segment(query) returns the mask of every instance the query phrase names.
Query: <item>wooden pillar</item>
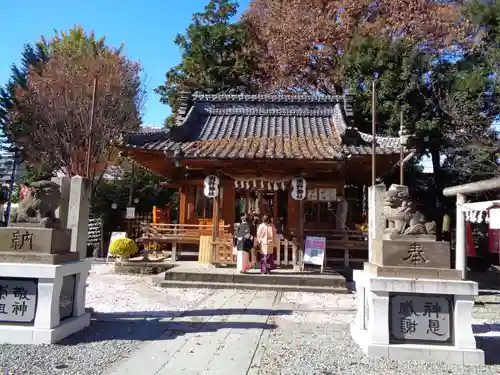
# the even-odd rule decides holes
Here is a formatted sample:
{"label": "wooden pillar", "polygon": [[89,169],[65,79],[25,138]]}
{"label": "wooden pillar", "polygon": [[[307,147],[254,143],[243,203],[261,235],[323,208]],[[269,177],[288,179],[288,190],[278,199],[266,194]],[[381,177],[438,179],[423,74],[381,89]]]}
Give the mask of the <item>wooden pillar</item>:
{"label": "wooden pillar", "polygon": [[246,216],[247,215],[251,212],[249,212],[250,198],[250,192],[247,188],[245,191],[245,208],[244,212]]}
{"label": "wooden pillar", "polygon": [[215,245],[216,240],[217,242],[219,231],[219,201],[220,197],[218,194],[217,196],[213,198],[213,205],[212,226],[212,253],[211,260],[215,259],[215,254],[217,245]]}
{"label": "wooden pillar", "polygon": [[273,215],[275,220],[274,224],[276,225],[277,224],[278,214],[278,191],[274,191],[273,202]]}
{"label": "wooden pillar", "polygon": [[292,258],[294,271],[299,271],[301,267],[299,260],[301,259],[300,254],[301,251],[304,251],[304,246],[305,242],[304,237],[304,200],[299,200],[299,237],[298,246],[296,246],[292,254],[293,260]]}

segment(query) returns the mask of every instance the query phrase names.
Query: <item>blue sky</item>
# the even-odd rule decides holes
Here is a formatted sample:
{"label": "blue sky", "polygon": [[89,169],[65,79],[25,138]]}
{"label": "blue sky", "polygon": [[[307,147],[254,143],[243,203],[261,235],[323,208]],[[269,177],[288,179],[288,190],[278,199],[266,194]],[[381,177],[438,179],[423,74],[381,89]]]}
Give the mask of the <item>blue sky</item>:
{"label": "blue sky", "polygon": [[[53,30],[66,31],[76,25],[81,25],[87,32],[94,31],[98,37],[105,36],[107,44],[115,46],[125,43],[125,53],[130,59],[140,62],[144,70],[144,79],[148,93],[148,97],[144,110],[143,123],[149,125],[162,126],[164,120],[170,113],[169,107],[160,103],[158,96],[153,93],[154,88],[163,83],[166,70],[180,62],[180,52],[172,41],[178,33],[183,32],[189,24],[194,13],[202,10],[209,0],[185,0],[181,1],[169,0],[100,0],[74,1],[52,0],[48,1],[32,0],[17,1],[13,0],[0,0],[0,13],[2,17],[3,38],[0,53],[0,85],[5,84],[10,76],[10,67],[12,63],[18,63],[25,43],[33,43],[42,35],[49,37],[55,35]],[[246,8],[251,0],[240,0],[241,8]]]}

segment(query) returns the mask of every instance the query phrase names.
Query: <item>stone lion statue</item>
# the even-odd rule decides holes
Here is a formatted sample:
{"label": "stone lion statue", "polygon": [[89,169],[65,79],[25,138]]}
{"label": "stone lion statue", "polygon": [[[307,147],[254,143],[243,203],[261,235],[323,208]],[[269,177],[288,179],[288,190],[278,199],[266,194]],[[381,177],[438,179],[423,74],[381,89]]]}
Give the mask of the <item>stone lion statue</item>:
{"label": "stone lion statue", "polygon": [[436,233],[436,226],[435,222],[427,222],[423,214],[416,209],[410,198],[407,186],[393,184],[385,194],[384,199],[384,216],[390,224],[384,233],[390,237],[398,235],[428,235]]}
{"label": "stone lion statue", "polygon": [[10,221],[12,223],[28,223],[37,224],[41,227],[48,228],[61,228],[61,221],[55,217],[55,212],[60,205],[61,193],[59,185],[53,181],[43,180],[42,181],[34,182],[25,197],[19,204],[17,211],[12,213]]}

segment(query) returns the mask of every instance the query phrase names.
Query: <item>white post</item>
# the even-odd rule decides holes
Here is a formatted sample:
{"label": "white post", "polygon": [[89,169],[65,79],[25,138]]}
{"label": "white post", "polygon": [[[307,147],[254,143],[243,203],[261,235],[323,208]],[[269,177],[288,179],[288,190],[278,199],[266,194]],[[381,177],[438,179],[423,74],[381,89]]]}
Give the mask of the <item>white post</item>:
{"label": "white post", "polygon": [[71,251],[80,253],[80,259],[85,259],[86,257],[88,231],[90,196],[91,181],[80,176],[71,177],[70,188],[69,205],[67,225],[69,229],[72,229]]}
{"label": "white post", "polygon": [[56,217],[60,219],[63,228],[67,227],[68,214],[69,206],[70,184],[70,177],[53,177],[51,180],[59,185],[61,190],[61,200],[59,208],[55,212]]}
{"label": "white post", "polygon": [[456,230],[455,253],[455,269],[462,271],[462,279],[466,280],[467,266],[467,258],[465,242],[465,220],[464,215],[462,210],[462,206],[465,202],[465,195],[459,192],[456,197]]}
{"label": "white post", "polygon": [[385,184],[379,184],[368,187],[368,217],[369,237],[368,241],[369,249],[369,262],[372,263],[372,240],[380,240],[386,227],[386,222],[385,217],[383,213],[384,206],[383,205],[383,200],[386,189]]}

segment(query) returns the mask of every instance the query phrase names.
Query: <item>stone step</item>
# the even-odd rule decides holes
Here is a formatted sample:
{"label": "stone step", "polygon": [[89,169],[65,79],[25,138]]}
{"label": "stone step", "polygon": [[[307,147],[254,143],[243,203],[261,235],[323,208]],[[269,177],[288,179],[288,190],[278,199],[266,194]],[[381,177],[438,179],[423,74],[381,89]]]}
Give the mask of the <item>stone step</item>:
{"label": "stone step", "polygon": [[251,271],[248,273],[242,274],[233,270],[219,270],[215,269],[208,272],[187,270],[183,271],[177,268],[173,268],[165,273],[165,281],[172,281],[208,282],[223,283],[264,284],[273,285],[296,286],[304,286],[334,288],[346,288],[346,279],[342,275],[336,274],[323,274],[303,272],[297,272],[278,270],[274,271],[270,274],[264,276],[257,271]]}
{"label": "stone step", "polygon": [[345,294],[350,292],[346,287],[311,286],[305,285],[286,285],[257,283],[236,283],[232,282],[194,281],[170,280],[162,280],[164,281],[159,281],[157,285],[166,288],[196,288],[219,289],[236,289],[259,290],[267,290],[283,292],[298,292],[321,293],[330,293]]}

